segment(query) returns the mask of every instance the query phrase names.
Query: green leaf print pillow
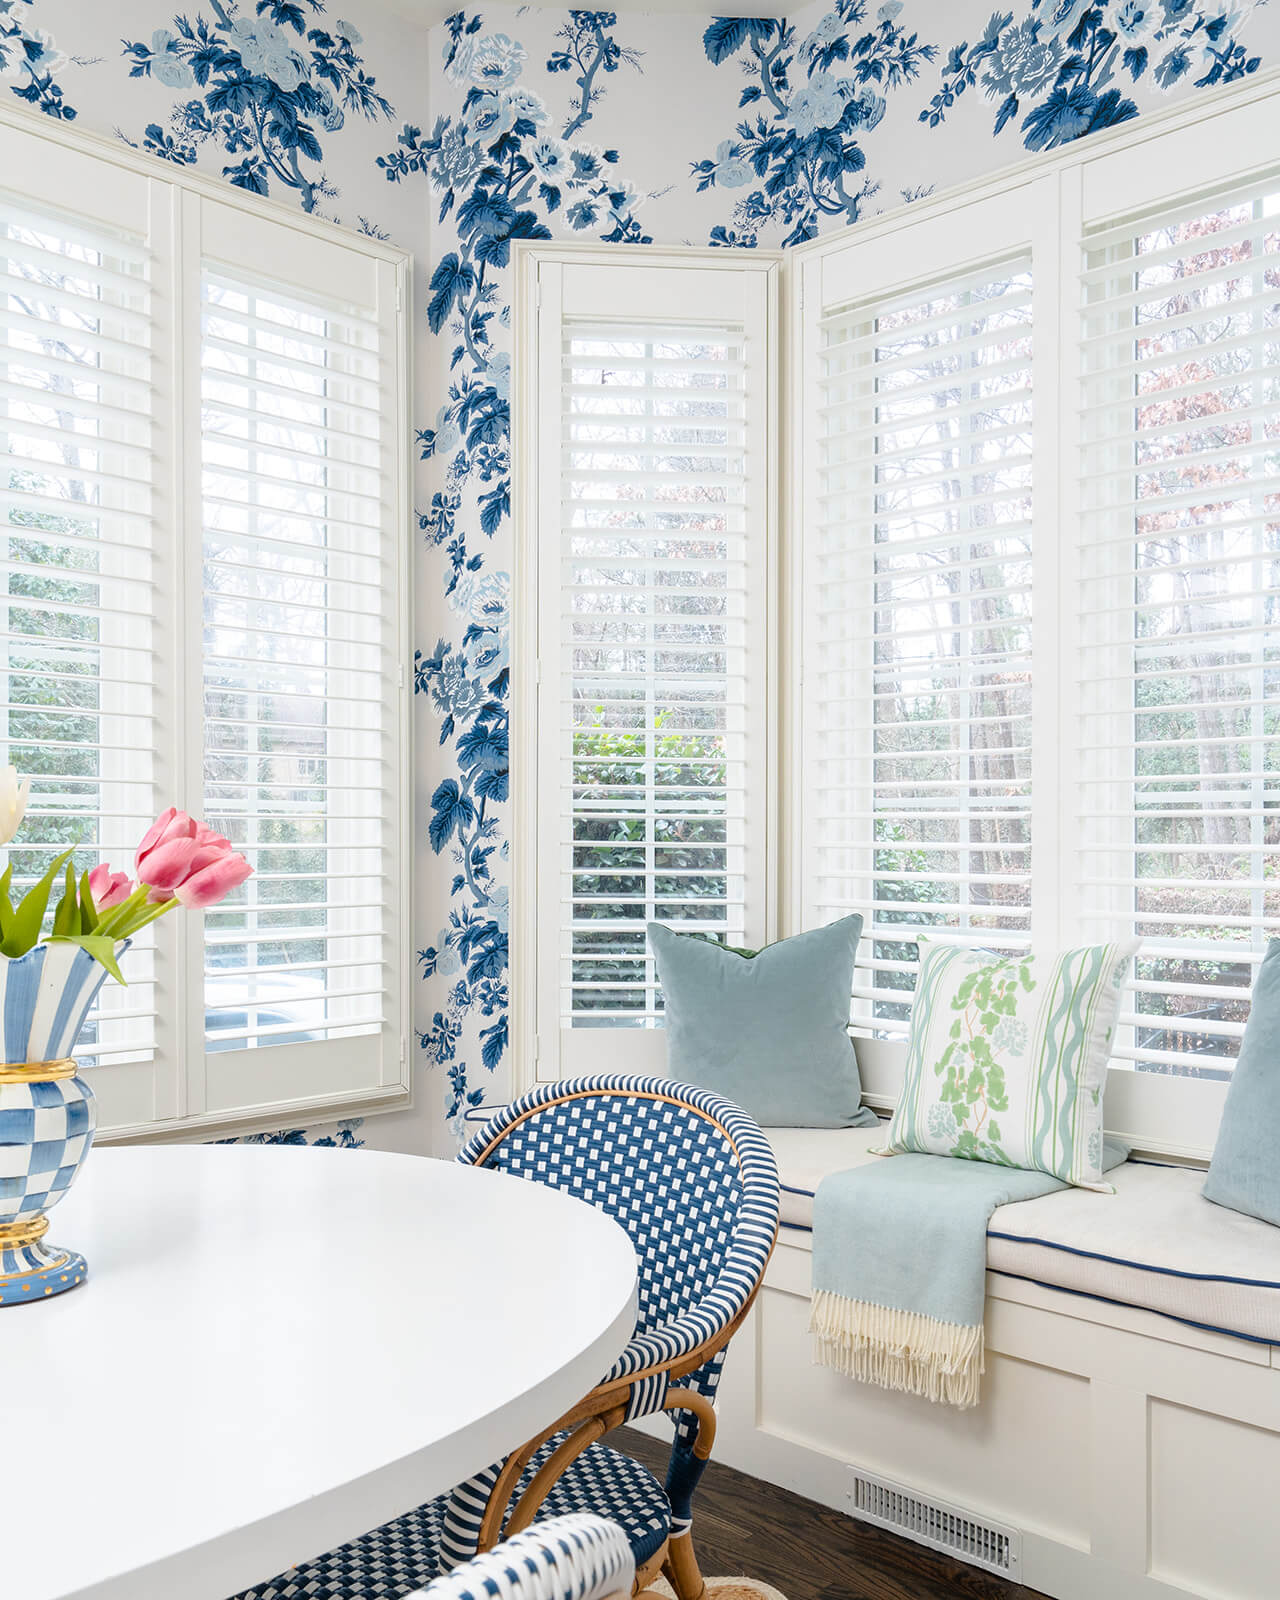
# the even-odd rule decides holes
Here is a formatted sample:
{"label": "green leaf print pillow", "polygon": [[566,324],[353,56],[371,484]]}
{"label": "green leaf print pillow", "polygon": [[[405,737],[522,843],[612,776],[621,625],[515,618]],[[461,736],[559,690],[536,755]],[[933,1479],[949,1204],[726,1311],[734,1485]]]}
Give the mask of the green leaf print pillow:
{"label": "green leaf print pillow", "polygon": [[1075,1186],[1112,1192],[1103,1178],[1103,1091],[1122,988],[1139,941],[1080,947],[1058,953],[1032,952],[1007,959],[922,938],[903,1090],[892,1119],[885,1154],[915,1151],[1043,1171]]}

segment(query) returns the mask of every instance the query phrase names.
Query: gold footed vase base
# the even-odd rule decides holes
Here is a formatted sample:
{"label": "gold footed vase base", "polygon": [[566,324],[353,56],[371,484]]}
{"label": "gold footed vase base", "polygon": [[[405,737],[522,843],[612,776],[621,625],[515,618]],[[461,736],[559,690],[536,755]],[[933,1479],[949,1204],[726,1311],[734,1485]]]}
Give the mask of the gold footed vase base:
{"label": "gold footed vase base", "polygon": [[37,1216],[29,1219],[0,1226],[0,1306],[35,1302],[73,1289],[85,1281],[87,1269],[84,1257],[78,1253],[47,1244],[44,1238],[48,1225],[47,1217]]}

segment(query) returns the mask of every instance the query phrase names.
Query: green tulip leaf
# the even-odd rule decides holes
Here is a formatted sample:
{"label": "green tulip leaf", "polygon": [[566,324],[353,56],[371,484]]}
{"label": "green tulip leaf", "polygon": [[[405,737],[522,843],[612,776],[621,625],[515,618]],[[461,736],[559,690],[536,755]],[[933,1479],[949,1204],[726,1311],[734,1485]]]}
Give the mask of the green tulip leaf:
{"label": "green tulip leaf", "polygon": [[79,896],[80,916],[80,933],[92,934],[98,924],[98,917],[89,881],[89,871],[87,870],[81,875]]}
{"label": "green tulip leaf", "polygon": [[74,867],[68,862],[65,871],[64,890],[55,911],[52,932],[53,936],[79,933],[79,910],[76,895],[76,878]]}
{"label": "green tulip leaf", "polygon": [[0,953],[13,958],[21,957],[30,951],[38,941],[54,880],[72,856],[73,850],[69,849],[56,859],[40,880],[28,891],[12,914],[4,919],[4,938],[0,940]]}

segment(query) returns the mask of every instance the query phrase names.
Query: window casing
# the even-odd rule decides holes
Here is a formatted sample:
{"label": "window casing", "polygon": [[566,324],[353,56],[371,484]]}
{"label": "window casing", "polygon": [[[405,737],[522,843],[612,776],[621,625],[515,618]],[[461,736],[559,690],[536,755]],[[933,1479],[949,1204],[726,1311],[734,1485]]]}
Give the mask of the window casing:
{"label": "window casing", "polygon": [[407,439],[403,253],[307,221],[65,130],[33,132],[8,115],[0,126],[0,422],[0,527],[5,535],[3,757],[34,777],[30,813],[12,857],[17,878],[32,876],[69,843],[85,868],[104,858],[125,869],[146,823],[169,802],[204,817],[250,854],[256,874],[217,909],[163,919],[138,938],[125,963],[128,988],[106,984],[78,1052],[93,1077],[105,1137],[189,1128],[214,1131],[393,1103],[406,1097],[406,724],[403,689]]}
{"label": "window casing", "polygon": [[516,995],[516,1060],[532,1058],[537,1077],[555,1077],[612,1066],[662,1071],[662,998],[644,930],[652,919],[735,946],[763,944],[772,928],[768,703],[774,538],[768,416],[774,403],[772,303],[777,268],[765,257],[730,272],[654,264],[654,252],[609,251],[599,263],[565,263],[540,250],[526,286],[535,331],[522,366],[528,436],[516,455],[528,463],[517,577],[517,650],[532,703],[516,704],[516,806],[539,842],[515,900],[538,917],[515,940],[536,966],[536,979]]}

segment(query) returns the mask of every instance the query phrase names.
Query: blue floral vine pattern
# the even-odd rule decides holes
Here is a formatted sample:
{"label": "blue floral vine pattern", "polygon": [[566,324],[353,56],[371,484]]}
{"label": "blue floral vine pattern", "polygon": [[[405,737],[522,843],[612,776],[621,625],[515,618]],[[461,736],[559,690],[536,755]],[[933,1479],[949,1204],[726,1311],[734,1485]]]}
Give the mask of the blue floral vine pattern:
{"label": "blue floral vine pattern", "polygon": [[1020,113],[1023,144],[1033,152],[1052,148],[1137,116],[1137,106],[1124,92],[1145,77],[1165,92],[1189,77],[1197,88],[1234,81],[1259,69],[1261,56],[1248,54],[1238,32],[1255,8],[1255,0],[1068,0],[1034,0],[1029,14],[1015,23],[1013,12],[995,12],[976,44],[959,43],[946,55],[940,89],[919,118],[935,129],[966,90],[977,86],[985,97],[999,102],[993,132],[996,136]]}
{"label": "blue floral vine pattern", "polygon": [[307,1130],[297,1128],[213,1141],[217,1144],[288,1145],[309,1145],[313,1147],[334,1147],[348,1149],[364,1148],[366,1141],[356,1136],[363,1125],[363,1117],[338,1122],[335,1133],[308,1140]]}
{"label": "blue floral vine pattern", "polygon": [[61,120],[73,121],[78,113],[65,99],[63,91],[53,77],[68,61],[47,32],[31,24],[31,8],[35,0],[0,0],[0,76],[18,79],[11,87],[11,93],[37,110]]}
{"label": "blue floral vine pattern", "polygon": [[840,0],[797,45],[795,30],[783,17],[715,17],[702,39],[708,60],[718,66],[736,56],[748,77],[738,106],[760,108],[737,125],[735,137],[721,141],[714,156],[691,164],[699,192],[713,186],[733,190],[763,179],[734,208],[735,227],[716,226],[709,235],[712,245],[754,245],[766,225],[785,229],[784,247],[811,240],[831,218],[843,224],[857,221],[879,186],[865,176],[866,156],[858,136],[876,127],[886,113],[888,93],[913,80],[938,51],[898,25],[903,0],[885,0],[870,20],[866,0]]}
{"label": "blue floral vine pattern", "polygon": [[428,321],[432,334],[452,339],[448,398],[418,437],[422,457],[443,464],[443,482],[417,520],[428,543],[443,550],[448,563],[447,598],[461,625],[461,638],[415,654],[415,692],[426,697],[439,718],[439,745],[452,747],[458,774],[442,779],[431,796],[430,848],[455,863],[448,920],[418,957],[421,976],[446,980],[444,1002],[418,1039],[428,1062],[447,1072],[446,1116],[456,1132],[466,1112],[485,1103],[486,1079],[473,1077],[462,1046],[467,1017],[479,1020],[480,1066],[491,1076],[508,1048],[509,890],[495,881],[494,867],[508,856],[494,811],[508,800],[509,575],[485,569],[485,554],[468,543],[470,526],[490,540],[510,515],[510,353],[497,347],[496,331],[509,328],[510,310],[503,281],[514,239],[550,240],[549,218],[608,242],[649,243],[634,213],[642,197],[616,171],[619,155],[578,138],[604,91],[606,78],[625,66],[639,69],[640,54],[617,43],[614,12],[570,11],[554,40],[546,72],[570,75],[577,91],[559,133],[541,96],[521,83],[529,52],[507,32],[485,32],[482,16],[460,12],[448,19],[445,73],[464,92],[460,115],[438,117],[430,134],[408,124],[380,165],[391,183],[423,174],[439,199],[438,220],[452,218],[458,244],[436,262],[429,284]]}
{"label": "blue floral vine pattern", "polygon": [[324,10],[323,0],[257,0],[252,11],[240,12],[235,0],[210,0],[211,18],[177,15],[170,28],[156,28],[148,42],[123,41],[125,56],[132,61],[130,77],[151,76],[170,89],[197,88],[200,93],[175,105],[166,131],[158,122],[146,126],[143,149],[182,166],[195,163],[199,146],[212,140],[234,159],[221,170],[230,184],[266,196],[274,183],[295,192],[304,211],[313,212],[320,200],[336,198],[337,190],[315,166],[324,160],[320,135],[340,131],[349,113],[372,119],[392,116],[392,107],[365,70],[357,52],[363,38],[350,22],[337,20],[329,27],[307,27],[308,16]]}

